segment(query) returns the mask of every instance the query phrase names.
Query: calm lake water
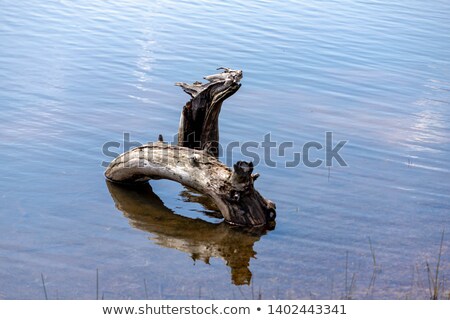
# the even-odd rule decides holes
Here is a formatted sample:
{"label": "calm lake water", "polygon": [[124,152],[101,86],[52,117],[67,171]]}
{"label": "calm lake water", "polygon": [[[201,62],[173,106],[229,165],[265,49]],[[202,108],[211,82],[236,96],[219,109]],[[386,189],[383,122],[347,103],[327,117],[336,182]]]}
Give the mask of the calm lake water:
{"label": "calm lake water", "polygon": [[[434,274],[444,228],[445,232],[439,273],[446,295],[450,287],[450,62],[450,1],[441,1],[303,1],[284,1],[277,4],[267,1],[71,1],[3,0],[0,4],[0,151],[0,299],[44,299],[41,273],[50,299],[96,299],[97,269],[100,295],[106,299],[237,298],[334,298],[429,299],[427,262]],[[276,168],[259,163],[254,170],[262,175],[255,185],[262,194],[277,203],[277,228],[262,235],[239,232],[211,217],[184,187],[169,181],[151,181],[152,188],[129,190],[105,183],[103,162],[112,160],[101,151],[107,141],[122,141],[125,132],[137,142],[154,141],[161,132],[169,141],[176,134],[181,108],[189,97],[173,84],[178,81],[192,82],[214,72],[221,65],[245,71],[241,89],[223,105],[220,121],[222,143],[253,141],[261,142],[268,132],[277,143],[292,141],[295,146],[283,157],[273,153]],[[324,144],[326,131],[333,132],[333,141],[348,140],[340,153],[348,165],[286,168],[284,164],[310,140]],[[324,157],[322,149],[311,154],[311,159]],[[247,159],[234,149],[234,160]],[[262,148],[252,150],[263,156]]]}

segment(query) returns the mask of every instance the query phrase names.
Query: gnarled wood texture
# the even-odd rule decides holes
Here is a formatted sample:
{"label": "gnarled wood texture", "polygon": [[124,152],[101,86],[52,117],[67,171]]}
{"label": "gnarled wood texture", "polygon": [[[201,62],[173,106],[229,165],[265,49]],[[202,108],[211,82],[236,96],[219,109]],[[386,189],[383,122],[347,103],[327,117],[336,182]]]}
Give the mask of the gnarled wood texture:
{"label": "gnarled wood texture", "polygon": [[218,157],[219,127],[218,119],[223,101],[238,91],[243,74],[241,70],[234,70],[227,68],[221,67],[224,71],[221,73],[203,77],[209,82],[204,84],[198,81],[190,84],[179,82],[175,84],[179,86],[193,98],[183,107],[180,119],[178,134],[178,145],[196,149],[204,150]]}
{"label": "gnarled wood texture", "polygon": [[236,163],[233,171],[205,151],[170,145],[160,142],[156,142],[135,148],[121,155],[111,162],[105,173],[106,177],[113,182],[131,183],[144,182],[154,179],[167,179],[176,181],[211,197],[228,223],[244,226],[257,226],[266,225],[275,219],[275,206],[273,202],[264,198],[254,189],[252,172],[254,164],[241,161]]}
{"label": "gnarled wood texture", "polygon": [[275,219],[275,204],[261,196],[254,188],[254,182],[259,175],[253,175],[253,164],[248,162],[240,161],[235,164],[232,170],[217,160],[218,150],[217,146],[219,137],[218,118],[222,102],[237,91],[240,86],[239,82],[242,78],[242,71],[223,68],[224,72],[205,77],[209,82],[205,84],[196,81],[191,85],[184,83],[176,83],[193,98],[184,106],[180,120],[178,146],[168,145],[162,142],[162,135],[157,142],[135,148],[121,155],[111,162],[105,173],[106,178],[113,182],[132,183],[145,182],[152,179],[167,179],[175,181],[194,189],[210,197],[217,206],[226,221],[232,224],[244,226],[255,226],[270,225]]}

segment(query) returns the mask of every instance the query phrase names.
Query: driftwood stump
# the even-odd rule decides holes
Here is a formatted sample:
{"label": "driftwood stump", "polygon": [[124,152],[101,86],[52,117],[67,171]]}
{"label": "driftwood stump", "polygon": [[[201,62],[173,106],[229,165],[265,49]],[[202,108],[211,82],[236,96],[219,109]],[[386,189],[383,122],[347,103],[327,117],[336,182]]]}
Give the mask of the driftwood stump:
{"label": "driftwood stump", "polygon": [[178,82],[176,85],[182,87],[185,92],[189,94],[192,98],[183,108],[181,115],[178,133],[178,145],[196,149],[205,150],[213,155],[218,156],[219,130],[219,124],[218,119],[223,101],[238,91],[241,85],[240,81],[243,75],[241,70],[233,70],[222,67],[218,69],[225,69],[222,73],[204,77],[210,82],[203,84],[197,81],[192,84]]}
{"label": "driftwood stump", "polygon": [[106,178],[112,182],[129,183],[147,182],[152,179],[167,179],[175,181],[194,189],[212,198],[226,221],[231,224],[243,226],[260,226],[270,224],[275,218],[275,204],[261,196],[254,188],[254,181],[259,176],[252,174],[254,165],[250,162],[240,161],[235,164],[232,170],[216,159],[219,133],[218,124],[218,118],[222,102],[238,90],[242,76],[242,71],[223,68],[225,72],[205,77],[210,83],[204,84],[197,82],[191,85],[184,83],[176,83],[193,98],[184,106],[180,120],[178,146],[168,145],[161,141],[141,146],[124,153],[111,162],[105,173]]}

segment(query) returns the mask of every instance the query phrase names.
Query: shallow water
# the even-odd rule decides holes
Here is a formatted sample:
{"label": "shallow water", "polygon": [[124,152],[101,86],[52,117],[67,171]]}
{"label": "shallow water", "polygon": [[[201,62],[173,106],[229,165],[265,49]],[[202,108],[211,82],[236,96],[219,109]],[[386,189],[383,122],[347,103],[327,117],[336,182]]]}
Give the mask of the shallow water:
{"label": "shallow water", "polygon": [[[3,1],[0,5],[0,103],[1,109],[0,158],[0,299],[43,299],[42,273],[50,299],[96,299],[96,269],[99,274],[100,293],[105,299],[182,298],[295,298],[429,298],[427,262],[434,271],[438,256],[442,230],[450,231],[450,59],[450,5],[448,1],[392,3],[388,1],[286,1],[276,5],[268,1],[202,1],[195,3],[184,1]],[[277,228],[264,234],[249,234],[227,227],[208,214],[199,203],[187,201],[189,193],[175,182],[153,181],[151,187],[127,192],[104,182],[102,162],[112,160],[101,151],[107,141],[122,141],[125,132],[134,140],[145,144],[161,133],[169,140],[176,133],[180,111],[188,97],[173,82],[198,80],[221,66],[245,70],[241,89],[224,103],[220,119],[222,145],[235,141],[261,141],[268,132],[277,143],[292,141],[295,147],[284,157],[273,155],[276,168],[259,163],[255,170],[262,174],[255,186],[277,204]],[[325,132],[333,132],[334,145],[340,140],[348,140],[340,153],[349,166],[286,168],[284,164],[309,141],[325,142]],[[450,278],[450,235],[445,234],[439,278]],[[247,159],[235,148],[232,159]],[[312,154],[310,158],[323,157],[323,150]],[[262,148],[251,150],[263,157]]]}

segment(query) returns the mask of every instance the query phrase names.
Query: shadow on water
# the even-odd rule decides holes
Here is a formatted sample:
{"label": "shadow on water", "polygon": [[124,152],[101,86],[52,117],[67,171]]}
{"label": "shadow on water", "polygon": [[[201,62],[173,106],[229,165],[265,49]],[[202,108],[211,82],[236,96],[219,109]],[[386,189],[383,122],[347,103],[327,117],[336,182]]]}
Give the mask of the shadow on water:
{"label": "shadow on water", "polygon": [[[129,219],[132,226],[138,229],[149,232],[156,236],[151,239],[159,245],[169,248],[173,248],[188,253],[195,260],[201,260],[208,264],[211,257],[223,258],[231,269],[232,284],[239,285],[250,284],[252,275],[249,267],[250,263],[250,258],[255,257],[256,253],[252,247],[268,230],[259,228],[245,229],[228,225],[224,222],[216,223],[207,222],[201,219],[194,219],[179,215],[165,206],[163,202],[153,191],[149,184],[144,184],[132,186],[124,185],[119,185],[106,181],[108,188],[117,208]],[[185,201],[194,201],[202,204],[208,212],[212,212],[208,198],[193,195],[186,190],[183,194]]]}

